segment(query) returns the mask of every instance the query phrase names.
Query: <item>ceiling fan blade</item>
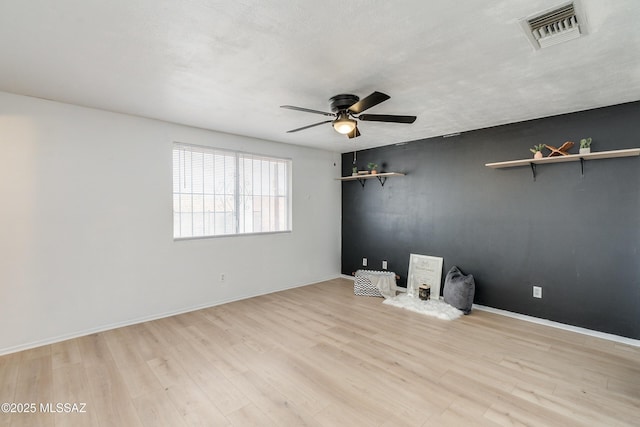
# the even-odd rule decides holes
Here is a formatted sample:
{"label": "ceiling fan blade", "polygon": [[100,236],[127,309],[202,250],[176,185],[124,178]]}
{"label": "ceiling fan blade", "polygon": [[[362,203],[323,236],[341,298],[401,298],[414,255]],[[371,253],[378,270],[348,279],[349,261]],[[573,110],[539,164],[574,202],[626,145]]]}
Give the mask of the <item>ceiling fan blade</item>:
{"label": "ceiling fan blade", "polygon": [[381,92],[376,91],[371,94],[363,99],[357,102],[347,109],[352,113],[358,114],[376,105],[389,99],[391,97]]}
{"label": "ceiling fan blade", "polygon": [[312,113],[319,114],[331,117],[335,117],[335,113],[330,113],[317,110],[310,109],[299,107],[288,105],[283,105],[279,108],[283,108],[299,111]]}
{"label": "ceiling fan blade", "polygon": [[332,122],[334,120],[328,120],[309,125],[295,129],[287,131],[287,133],[291,133],[296,132],[307,129],[313,127],[323,124]]}
{"label": "ceiling fan blade", "polygon": [[412,123],[416,121],[416,116],[391,115],[368,114],[364,114],[357,117],[359,120],[366,121],[390,122],[401,123]]}
{"label": "ceiling fan blade", "polygon": [[347,134],[347,137],[350,139],[357,137],[361,135],[357,127],[355,127],[353,131]]}

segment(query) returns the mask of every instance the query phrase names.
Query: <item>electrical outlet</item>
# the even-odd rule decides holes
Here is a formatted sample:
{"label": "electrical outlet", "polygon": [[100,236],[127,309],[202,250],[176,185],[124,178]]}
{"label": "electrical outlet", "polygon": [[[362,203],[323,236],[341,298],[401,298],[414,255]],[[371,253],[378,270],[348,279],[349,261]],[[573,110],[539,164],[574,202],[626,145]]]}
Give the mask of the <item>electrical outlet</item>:
{"label": "electrical outlet", "polygon": [[226,277],[225,278],[225,274],[223,273],[221,273],[220,276],[220,282],[224,282]]}
{"label": "electrical outlet", "polygon": [[387,262],[388,261],[384,260],[382,262],[382,269],[385,270],[387,269]]}
{"label": "electrical outlet", "polygon": [[542,298],[542,288],[538,286],[533,286],[533,297],[536,298]]}
{"label": "electrical outlet", "polygon": [[362,266],[367,266],[367,258],[363,258],[362,261]]}

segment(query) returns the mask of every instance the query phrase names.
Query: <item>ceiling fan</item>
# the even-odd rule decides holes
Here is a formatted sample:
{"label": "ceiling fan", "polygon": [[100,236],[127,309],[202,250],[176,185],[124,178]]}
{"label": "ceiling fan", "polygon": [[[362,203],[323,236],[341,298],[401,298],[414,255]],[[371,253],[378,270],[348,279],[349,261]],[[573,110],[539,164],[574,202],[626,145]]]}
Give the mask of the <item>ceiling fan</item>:
{"label": "ceiling fan", "polygon": [[391,97],[381,92],[376,91],[361,100],[358,96],[350,94],[339,94],[329,99],[332,113],[288,105],[282,105],[281,108],[284,108],[332,117],[333,119],[324,121],[287,131],[287,133],[291,133],[296,132],[327,123],[332,123],[334,128],[338,133],[346,135],[350,139],[361,135],[357,127],[357,123],[356,119],[362,121],[369,121],[403,123],[412,123],[416,120],[416,116],[396,115],[368,114],[360,114],[363,112],[389,99]]}

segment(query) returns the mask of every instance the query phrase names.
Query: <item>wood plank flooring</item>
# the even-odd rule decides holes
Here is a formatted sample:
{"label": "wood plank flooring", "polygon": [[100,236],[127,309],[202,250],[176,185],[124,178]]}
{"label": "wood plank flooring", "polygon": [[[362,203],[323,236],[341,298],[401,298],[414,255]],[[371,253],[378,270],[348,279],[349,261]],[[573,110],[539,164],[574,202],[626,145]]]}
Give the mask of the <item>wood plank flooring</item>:
{"label": "wood plank flooring", "polygon": [[[640,426],[640,349],[481,311],[454,321],[439,320],[381,304],[383,299],[354,296],[351,280],[334,280],[92,335],[0,357],[0,402],[36,403],[37,413],[0,413],[0,427],[19,426],[467,426]],[[86,403],[85,413],[42,412],[39,404]]]}

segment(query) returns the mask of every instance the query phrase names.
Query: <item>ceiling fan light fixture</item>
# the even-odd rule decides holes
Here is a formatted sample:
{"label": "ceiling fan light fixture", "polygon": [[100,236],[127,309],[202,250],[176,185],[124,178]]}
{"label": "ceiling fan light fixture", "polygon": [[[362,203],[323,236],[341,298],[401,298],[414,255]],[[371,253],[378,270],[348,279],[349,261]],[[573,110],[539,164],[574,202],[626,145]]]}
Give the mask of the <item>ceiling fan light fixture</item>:
{"label": "ceiling fan light fixture", "polygon": [[416,116],[379,114],[360,114],[365,111],[391,98],[383,93],[376,91],[363,99],[353,94],[340,94],[330,98],[331,113],[323,111],[287,105],[282,105],[281,108],[289,109],[331,117],[331,119],[287,131],[287,133],[292,133],[318,126],[327,123],[331,123],[337,133],[347,136],[349,139],[361,136],[357,126],[357,121],[364,121],[402,123],[410,124],[416,120]]}
{"label": "ceiling fan light fixture", "polygon": [[336,131],[341,134],[345,135],[351,133],[355,129],[356,125],[356,121],[349,118],[347,114],[341,113],[336,120],[333,121],[333,126]]}

